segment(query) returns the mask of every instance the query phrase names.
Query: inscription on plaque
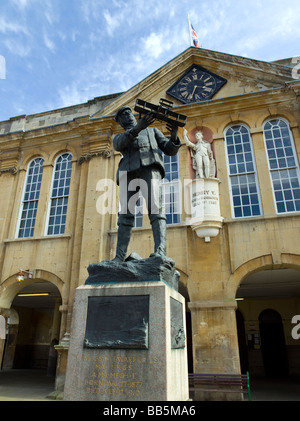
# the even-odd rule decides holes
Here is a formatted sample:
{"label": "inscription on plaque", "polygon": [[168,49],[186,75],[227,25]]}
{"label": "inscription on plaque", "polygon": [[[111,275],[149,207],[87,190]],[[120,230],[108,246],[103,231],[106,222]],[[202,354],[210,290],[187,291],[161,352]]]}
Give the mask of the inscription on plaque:
{"label": "inscription on plaque", "polygon": [[183,323],[183,310],[182,303],[170,297],[170,305],[171,327],[171,348],[176,349],[185,348],[185,331]]}
{"label": "inscription on plaque", "polygon": [[93,369],[89,373],[83,380],[83,384],[85,392],[88,396],[91,395],[105,396],[117,399],[127,397],[131,399],[142,397],[143,388],[147,386],[146,382],[141,373],[143,373],[145,366],[150,367],[154,370],[159,363],[159,358],[155,355],[151,357],[145,356],[123,356],[117,355],[111,356],[107,355],[103,356],[79,355],[75,358],[79,364],[88,364]]}
{"label": "inscription on plaque", "polygon": [[104,348],[131,349],[129,348],[142,349],[148,349],[148,335],[149,313],[149,295],[142,296],[111,296],[89,297],[88,303],[86,327],[84,343],[84,347],[93,349]]}

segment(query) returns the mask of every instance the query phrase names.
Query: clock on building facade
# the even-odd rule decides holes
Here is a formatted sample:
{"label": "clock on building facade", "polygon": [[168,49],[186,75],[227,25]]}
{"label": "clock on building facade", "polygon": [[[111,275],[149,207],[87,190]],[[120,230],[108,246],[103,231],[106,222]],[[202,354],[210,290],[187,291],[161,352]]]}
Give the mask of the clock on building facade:
{"label": "clock on building facade", "polygon": [[211,99],[227,81],[226,79],[211,72],[197,65],[193,65],[167,90],[167,94],[186,104],[196,102],[202,102]]}

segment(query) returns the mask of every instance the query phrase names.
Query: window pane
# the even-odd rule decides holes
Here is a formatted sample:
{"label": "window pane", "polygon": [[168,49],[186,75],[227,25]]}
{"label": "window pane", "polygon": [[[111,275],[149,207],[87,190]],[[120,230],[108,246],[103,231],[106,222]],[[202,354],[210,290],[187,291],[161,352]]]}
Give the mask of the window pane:
{"label": "window pane", "polygon": [[299,176],[299,171],[293,146],[293,140],[287,123],[281,119],[272,119],[265,124],[264,129],[265,146],[267,151],[267,155],[269,160],[269,165],[277,210],[278,213],[299,211],[297,202],[298,198]]}
{"label": "window pane", "polygon": [[[225,136],[226,144],[226,149],[228,158],[230,179],[231,183],[231,193],[234,212],[235,217],[243,217],[260,215],[261,214],[258,188],[255,170],[254,158],[252,150],[250,133],[247,128],[243,126],[235,125],[228,129]],[[228,135],[230,141],[228,144]]]}
{"label": "window pane", "polygon": [[179,165],[178,154],[172,156],[168,156],[163,154],[165,169],[169,162],[170,164],[170,171],[166,173],[165,177],[162,184],[162,193],[166,216],[167,220],[167,224],[173,224],[180,223],[181,219],[181,201],[179,185]]}
{"label": "window pane", "polygon": [[252,215],[255,216],[259,216],[260,214],[260,209],[259,205],[256,205],[252,206]]}
{"label": "window pane", "polygon": [[30,164],[28,169],[28,173],[24,190],[25,192],[22,204],[21,217],[19,222],[18,237],[19,238],[29,237],[33,236],[36,217],[36,213],[37,209],[40,191],[42,176],[43,172],[43,168],[44,158],[35,158]]}
{"label": "window pane", "polygon": [[[165,177],[162,181],[162,199],[164,204],[167,224],[173,224],[180,223],[181,219],[181,202],[179,184],[179,169],[178,154],[170,156],[163,154],[165,173]],[[143,219],[143,202],[141,196],[137,203],[135,210],[135,227],[142,227]]]}
{"label": "window pane", "polygon": [[72,154],[66,152],[57,159],[54,171],[53,178],[53,185],[51,197],[51,201],[49,214],[48,229],[47,234],[50,235],[63,234],[65,230],[65,225],[69,192],[70,182],[71,178],[72,160]]}

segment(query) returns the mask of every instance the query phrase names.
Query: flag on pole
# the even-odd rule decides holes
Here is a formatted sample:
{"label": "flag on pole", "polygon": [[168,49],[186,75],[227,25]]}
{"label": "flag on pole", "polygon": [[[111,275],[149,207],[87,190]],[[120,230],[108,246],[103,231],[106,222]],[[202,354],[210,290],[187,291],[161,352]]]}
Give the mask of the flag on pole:
{"label": "flag on pole", "polygon": [[193,46],[201,48],[201,47],[197,34],[194,29],[190,21],[190,20],[188,16],[189,25],[190,39],[191,46]]}

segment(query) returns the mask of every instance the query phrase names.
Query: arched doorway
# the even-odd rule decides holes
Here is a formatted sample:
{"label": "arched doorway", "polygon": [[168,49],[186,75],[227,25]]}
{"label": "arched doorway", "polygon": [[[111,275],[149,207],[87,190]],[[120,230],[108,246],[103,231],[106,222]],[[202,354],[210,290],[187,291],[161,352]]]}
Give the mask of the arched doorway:
{"label": "arched doorway", "polygon": [[288,376],[289,372],[284,331],[281,317],[279,313],[272,309],[266,309],[261,312],[259,316],[259,325],[261,344],[262,357],[263,359],[265,374],[268,377],[283,377]]}
{"label": "arched doorway", "polygon": [[8,320],[8,329],[5,348],[2,363],[2,369],[43,369],[48,376],[55,376],[56,362],[57,355],[54,346],[59,340],[60,318],[59,306],[61,303],[61,297],[58,288],[50,282],[42,281],[39,280],[31,283],[22,288],[22,283],[18,292],[13,299],[10,310],[11,317]]}
{"label": "arched doorway", "polygon": [[237,308],[237,325],[241,365],[248,360],[250,377],[280,377],[287,376],[300,377],[300,340],[295,340],[291,337],[292,321],[293,316],[300,313],[300,271],[294,267],[263,269],[244,277],[236,292]]}

